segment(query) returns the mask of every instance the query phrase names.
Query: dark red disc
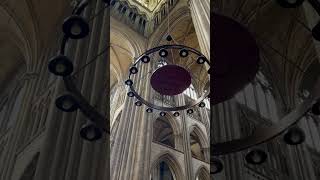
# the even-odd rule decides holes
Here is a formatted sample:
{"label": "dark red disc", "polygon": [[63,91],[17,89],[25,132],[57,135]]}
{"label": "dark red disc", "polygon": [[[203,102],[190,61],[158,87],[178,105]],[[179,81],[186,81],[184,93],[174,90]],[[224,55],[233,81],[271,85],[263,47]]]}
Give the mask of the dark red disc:
{"label": "dark red disc", "polygon": [[150,82],[153,89],[163,95],[169,95],[171,96],[180,94],[184,91],[190,86],[191,82],[191,76],[189,72],[187,70],[180,66],[176,65],[167,65],[158,69],[152,74]]}
{"label": "dark red disc", "polygon": [[258,70],[259,64],[259,49],[253,36],[244,26],[232,19],[224,16],[218,15],[214,13],[213,16],[213,31],[212,35],[213,37],[213,51],[212,66],[211,64],[212,71],[210,71],[211,77],[211,92],[210,96],[215,104],[225,101],[233,97],[238,92],[244,88],[246,84],[253,80]]}

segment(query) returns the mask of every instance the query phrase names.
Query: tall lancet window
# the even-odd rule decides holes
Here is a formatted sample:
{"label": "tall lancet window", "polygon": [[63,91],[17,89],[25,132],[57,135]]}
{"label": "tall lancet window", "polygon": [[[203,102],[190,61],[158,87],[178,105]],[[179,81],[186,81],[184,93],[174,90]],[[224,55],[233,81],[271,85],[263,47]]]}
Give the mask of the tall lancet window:
{"label": "tall lancet window", "polygon": [[160,179],[158,180],[174,180],[173,176],[168,166],[165,162],[161,162],[160,165]]}
{"label": "tall lancet window", "polygon": [[252,82],[245,87],[243,91],[240,92],[235,95],[237,102],[246,106],[252,110],[256,112],[262,117],[270,120],[275,122],[278,121],[277,108],[275,100],[273,94],[273,90],[270,84],[262,73],[259,71],[256,76],[253,82]]}
{"label": "tall lancet window", "polygon": [[174,175],[171,170],[169,166],[168,166],[166,162],[162,161],[152,170],[151,180],[177,180],[174,177]]}

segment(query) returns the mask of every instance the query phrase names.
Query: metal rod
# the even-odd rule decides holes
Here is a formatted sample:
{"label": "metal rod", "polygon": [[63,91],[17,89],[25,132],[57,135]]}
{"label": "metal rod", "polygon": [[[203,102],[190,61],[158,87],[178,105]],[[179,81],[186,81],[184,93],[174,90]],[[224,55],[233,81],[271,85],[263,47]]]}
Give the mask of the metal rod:
{"label": "metal rod", "polygon": [[94,57],[87,63],[83,66],[78,69],[74,74],[73,72],[73,76],[77,74],[89,65],[97,60],[98,60],[99,57],[105,53],[106,53],[110,46],[108,46],[105,48],[99,53]]}
{"label": "metal rod", "polygon": [[64,35],[62,41],[60,51],[60,52],[63,56],[65,53],[66,43],[67,43],[69,39],[68,36]]}
{"label": "metal rod", "polygon": [[88,21],[89,22],[96,18],[98,16],[103,12],[104,12],[104,10],[109,6],[105,5],[104,6],[104,7],[99,10],[98,11],[98,12],[91,17],[90,18]]}

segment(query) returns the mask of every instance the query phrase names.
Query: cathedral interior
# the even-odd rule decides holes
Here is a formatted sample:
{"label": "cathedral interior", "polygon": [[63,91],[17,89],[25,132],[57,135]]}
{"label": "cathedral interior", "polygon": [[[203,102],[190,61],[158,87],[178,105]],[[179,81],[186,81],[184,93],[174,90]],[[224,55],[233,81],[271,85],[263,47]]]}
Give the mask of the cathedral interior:
{"label": "cathedral interior", "polygon": [[[320,3],[315,0],[123,0],[19,0],[0,0],[0,180],[213,180],[320,180],[320,42],[320,22]],[[236,32],[237,28],[249,33],[257,50],[250,50],[237,57],[246,47],[246,39]],[[167,67],[172,67],[176,73],[179,69],[188,75],[159,73]],[[220,43],[236,47],[235,51],[219,49]],[[225,57],[234,57],[232,63],[219,59],[221,54]],[[233,24],[232,28],[224,29],[219,27],[226,22]],[[68,26],[69,21],[77,20],[75,27]],[[63,62],[68,64],[59,64],[53,69],[52,63]],[[155,78],[156,72],[167,78]],[[163,81],[174,84],[161,86]],[[67,35],[68,28],[75,36]],[[208,89],[208,84],[214,84],[214,88]],[[250,59],[257,60],[250,64]],[[69,75],[62,75],[69,70]],[[219,36],[218,31],[224,35]]]}

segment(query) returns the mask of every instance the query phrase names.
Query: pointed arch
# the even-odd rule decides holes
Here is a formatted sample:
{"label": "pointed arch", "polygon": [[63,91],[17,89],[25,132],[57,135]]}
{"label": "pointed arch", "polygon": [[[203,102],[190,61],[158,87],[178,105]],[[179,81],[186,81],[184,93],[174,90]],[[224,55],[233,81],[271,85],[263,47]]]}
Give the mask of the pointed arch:
{"label": "pointed arch", "polygon": [[195,180],[210,180],[210,172],[207,167],[206,167],[203,165],[201,165],[196,172],[195,176]]}
{"label": "pointed arch", "polygon": [[171,112],[167,114],[166,118],[170,123],[173,129],[174,133],[175,135],[176,133],[176,135],[181,133],[181,127],[178,121],[177,122],[177,118],[173,116],[173,115]]}
{"label": "pointed arch", "polygon": [[169,146],[173,148],[176,148],[176,142],[174,128],[173,130],[172,123],[167,119],[169,118],[162,117],[158,117],[153,123],[153,141],[156,142]]}
{"label": "pointed arch", "polygon": [[209,145],[208,139],[199,126],[195,124],[190,127],[189,134],[189,144],[190,142],[192,156],[200,160],[204,161],[209,162],[209,157],[208,153]]}
{"label": "pointed arch", "polygon": [[193,132],[198,136],[200,141],[203,146],[203,147],[207,148],[210,147],[208,138],[200,127],[196,124],[195,124],[191,126],[189,132],[189,134]]}
{"label": "pointed arch", "polygon": [[155,167],[156,169],[161,162],[167,163],[166,164],[169,168],[171,172],[174,177],[174,180],[182,180],[186,179],[183,177],[185,177],[181,166],[175,157],[168,151],[165,152],[160,154],[159,154],[152,163],[151,168],[150,175],[152,179],[152,177]]}
{"label": "pointed arch", "polygon": [[115,83],[121,81],[125,79],[127,75],[129,67],[133,62],[135,57],[139,56],[145,49],[146,39],[129,28],[120,23],[113,19],[111,19],[110,30],[110,61],[111,73],[110,85],[115,85]]}

